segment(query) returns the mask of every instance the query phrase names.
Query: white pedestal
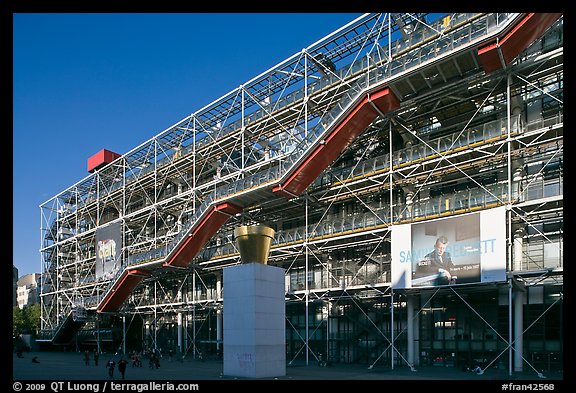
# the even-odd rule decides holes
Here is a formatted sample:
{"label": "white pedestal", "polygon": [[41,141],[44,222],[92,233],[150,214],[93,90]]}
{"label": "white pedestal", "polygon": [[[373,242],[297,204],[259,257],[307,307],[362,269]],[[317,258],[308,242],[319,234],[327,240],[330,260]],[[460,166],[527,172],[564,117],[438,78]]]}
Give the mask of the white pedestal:
{"label": "white pedestal", "polygon": [[250,263],[229,267],[223,269],[224,292],[223,299],[223,373],[227,376],[233,376],[255,378],[277,377],[286,375],[285,318],[285,295],[284,290],[285,270],[281,268],[257,263]]}

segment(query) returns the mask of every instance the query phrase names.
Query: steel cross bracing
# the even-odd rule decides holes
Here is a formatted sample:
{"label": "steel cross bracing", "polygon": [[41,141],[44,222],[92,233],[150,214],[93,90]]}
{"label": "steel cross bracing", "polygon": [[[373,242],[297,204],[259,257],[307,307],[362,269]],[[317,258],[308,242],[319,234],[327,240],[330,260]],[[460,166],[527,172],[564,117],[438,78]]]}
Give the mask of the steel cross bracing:
{"label": "steel cross bracing", "polygon": [[[431,180],[431,176],[445,177],[453,173],[461,176],[462,170],[469,168],[474,171],[490,162],[496,165],[503,162],[506,133],[494,132],[490,138],[472,139],[469,130],[464,129],[442,145],[442,137],[422,144],[430,149],[430,155],[415,157],[409,151],[415,149],[411,147],[398,152],[398,158],[403,154],[411,158],[407,161],[396,165],[397,173],[407,173],[393,181],[395,185],[416,193]],[[337,171],[349,174],[345,180],[330,170],[312,186],[311,195],[315,195],[320,201],[327,200],[345,199],[353,195],[370,194],[386,185],[386,181],[374,181],[389,175],[388,157],[383,157],[360,161],[364,166],[359,169],[344,168]],[[512,123],[516,141],[528,145],[522,141],[533,140],[536,145],[529,144],[535,149],[537,145],[541,149],[548,145],[557,146],[559,137],[556,131],[548,132],[562,126],[562,119],[554,116],[541,123],[540,129],[536,128],[537,124],[522,125],[516,118]],[[473,178],[465,174],[476,187],[487,192],[502,204],[506,203],[506,190],[505,183],[494,190],[488,190]],[[463,138],[466,142],[471,141],[478,155],[465,161],[461,157],[470,154],[462,149],[467,146],[458,145],[456,150],[451,144]],[[505,129],[505,118],[484,124],[495,131]],[[370,222],[376,226],[387,222],[388,214],[383,214]],[[296,239],[296,243],[301,243],[303,230],[293,235],[287,240]],[[213,259],[214,250],[207,249],[201,259]],[[436,165],[424,170],[418,163],[423,160]],[[275,242],[282,244],[286,235],[280,231]],[[229,243],[228,247],[224,246],[217,247],[217,249],[227,248],[230,252],[235,253],[233,245]],[[430,145],[433,141],[438,149],[438,142],[442,146],[437,153]],[[324,237],[327,233],[317,233],[315,228],[311,233],[319,237]],[[414,182],[421,183],[417,191],[413,186]],[[554,156],[560,155],[563,149],[555,150]],[[438,167],[438,163],[444,163],[444,170]],[[526,154],[527,149],[513,154]],[[375,169],[378,163],[384,163],[381,168]],[[327,184],[324,178],[335,179]],[[356,226],[366,231],[366,225]],[[473,207],[467,200],[464,206]],[[337,217],[330,217],[327,221],[334,221]],[[357,224],[365,224],[364,220],[359,220]],[[325,187],[320,187],[317,183],[324,183]],[[270,210],[278,209],[275,204]],[[404,215],[406,211],[401,211],[400,216]],[[314,191],[317,187],[321,193]],[[338,195],[330,194],[337,191]],[[411,209],[417,210],[417,205]],[[470,198],[467,192],[466,199]]]}
{"label": "steel cross bracing", "polygon": [[[451,151],[447,148],[450,144],[446,145],[443,150],[440,145],[431,145],[429,140],[425,140],[414,138],[414,144],[432,146],[428,155],[415,159],[413,157],[405,162],[396,162],[397,158],[392,159],[394,171],[384,170],[375,174],[370,171],[368,166],[364,165],[368,161],[374,157],[374,163],[378,162],[377,156],[369,158],[358,155],[362,158],[354,166],[349,166],[356,169],[347,173],[338,169],[342,173],[333,175],[335,167],[325,173],[328,176],[333,176],[334,180],[323,186],[322,181],[324,177],[315,182],[310,190],[311,195],[315,195],[315,198],[320,202],[313,202],[318,204],[318,208],[322,208],[327,203],[321,201],[344,201],[351,198],[356,199],[359,204],[366,207],[365,220],[350,223],[355,226],[358,222],[363,223],[359,228],[361,230],[355,234],[347,234],[342,230],[346,225],[342,226],[340,232],[334,228],[327,238],[318,235],[314,238],[315,230],[311,229],[305,238],[309,240],[305,252],[313,255],[317,261],[320,261],[326,256],[319,251],[330,250],[329,243],[335,244],[333,249],[338,249],[338,240],[340,240],[340,245],[351,244],[349,239],[353,239],[355,235],[362,242],[368,245],[381,244],[387,233],[387,228],[392,221],[388,217],[403,217],[402,209],[406,212],[406,207],[400,209],[399,213],[392,213],[390,209],[384,213],[374,209],[374,202],[369,199],[362,200],[371,190],[384,189],[393,184],[397,187],[405,182],[404,189],[410,188],[411,183],[418,181],[428,185],[433,184],[435,177],[441,178],[440,175],[445,176],[451,172],[458,174],[467,176],[474,183],[474,176],[462,172],[466,165],[470,166],[469,173],[471,174],[479,168],[473,163],[492,159],[494,163],[494,170],[498,169],[499,157],[502,157],[503,151],[506,141],[501,138],[506,134],[492,134],[497,139],[482,142],[472,139],[470,132],[463,125],[470,120],[471,129],[475,122],[479,123],[485,123],[488,114],[484,113],[481,115],[470,116],[472,110],[463,105],[469,100],[473,99],[471,95],[462,95],[463,90],[461,86],[456,83],[452,89],[455,95],[454,102],[462,102],[462,116],[469,118],[442,129],[449,130],[451,126],[454,131],[453,135],[461,134],[466,135],[466,139],[467,143],[457,146],[456,148],[468,153],[468,157],[472,153],[471,157],[466,158],[466,153]],[[413,106],[419,105],[424,108],[430,107],[430,113],[436,112],[440,113],[442,108],[440,101],[434,97],[435,86],[442,86],[437,82],[431,82],[433,79],[425,79],[423,83],[426,87],[419,88],[417,76],[428,75],[427,71],[398,81],[390,85],[392,89],[399,97],[406,97],[406,103],[414,99]],[[551,117],[546,124],[555,126],[549,129],[543,126],[534,128],[529,131],[529,127],[517,128],[521,125],[512,125],[518,134],[513,135],[514,141],[517,141],[534,149],[534,154],[537,158],[537,152],[544,146],[560,142],[561,145],[561,132],[562,122],[561,118],[555,117]],[[398,128],[402,139],[409,131],[408,127],[412,130],[418,131],[417,136],[426,134],[423,128],[427,126],[418,123],[418,118],[424,119],[427,117],[426,112],[421,112],[410,110],[410,106],[406,105],[407,109],[399,112],[392,118],[392,122],[398,122]],[[492,106],[496,107],[503,104],[503,99],[491,93],[493,88],[499,84],[491,81],[489,78],[476,78],[479,87],[476,94],[478,102],[482,102],[485,98],[493,101],[488,101],[484,102],[483,106]],[[272,259],[280,261],[290,255],[296,256],[304,254],[296,249],[302,246],[303,239],[299,239],[292,245],[287,243],[281,244],[273,250]],[[256,206],[251,211],[249,208],[244,217],[256,221],[270,217],[273,212],[276,201],[272,201],[261,204],[261,207]],[[507,196],[506,191],[502,192],[502,187],[498,188],[501,193],[497,193],[493,190],[488,190],[484,187],[483,191],[487,194],[492,196],[493,201],[505,201]],[[220,264],[219,258],[214,259],[212,258],[205,259],[200,257],[200,260],[206,260],[206,262],[199,262],[203,265],[217,269]],[[373,137],[372,141],[377,140],[377,132],[382,128],[386,129],[388,126],[395,125],[386,120],[379,126],[374,128]],[[443,71],[437,74],[444,76],[442,82],[444,86],[451,81],[453,77],[446,77],[446,73],[443,68],[436,65],[434,69]],[[457,63],[461,67],[453,67],[463,72],[460,76],[466,76],[470,82],[476,79],[472,76],[468,77],[464,71],[460,61],[451,60],[451,64]],[[541,65],[548,65],[549,60],[544,59],[535,64],[538,72],[545,68]],[[315,220],[318,220],[316,226],[318,227],[321,221],[333,221],[334,217],[327,215],[322,219],[316,215]],[[531,89],[531,84],[527,84],[518,82],[519,89]],[[103,184],[96,187],[92,186],[88,187],[82,186],[86,189],[106,189],[107,185]],[[519,77],[518,80],[525,79],[526,75],[533,77],[538,74],[529,70],[523,77]],[[368,222],[369,217],[380,226],[372,229]],[[222,259],[228,259],[230,263],[237,263],[238,258],[233,256]],[[543,86],[540,81],[544,81],[544,78],[537,76],[538,86]],[[453,107],[456,108],[457,106],[445,103],[446,111]],[[381,158],[381,162],[386,163],[391,160],[390,157]],[[375,247],[372,251],[368,250],[367,255],[378,253]],[[362,146],[362,142],[367,140],[363,138],[357,141],[360,146]],[[433,167],[439,163],[443,165],[443,169]],[[464,209],[469,209],[475,207],[469,203]],[[298,203],[301,199],[297,198],[289,204]],[[468,52],[463,58],[467,56],[473,58],[472,52]],[[230,241],[223,246],[218,246],[215,248],[221,248],[229,246]],[[451,137],[450,142],[452,143],[459,138]],[[378,283],[385,288],[385,280]],[[421,168],[414,163],[423,162],[424,165],[420,164]],[[314,240],[319,244],[318,249],[311,247],[316,247]],[[412,191],[418,194],[418,189],[412,188]],[[440,91],[441,87],[438,87],[437,95],[440,96]],[[502,98],[506,95],[501,92],[499,92]],[[272,207],[266,210],[267,203]],[[414,149],[408,147],[413,155]],[[346,162],[344,161],[346,153],[342,158],[342,163]],[[151,151],[157,151],[162,149],[155,148]],[[482,183],[477,183],[482,190]],[[299,291],[292,291],[297,296]],[[493,110],[492,113],[498,113],[498,110]],[[364,240],[360,239],[365,232]],[[402,86],[406,86],[407,90],[403,90]],[[498,124],[502,124],[501,120],[497,120]],[[435,142],[440,143],[442,137]],[[425,103],[428,96],[429,104]],[[151,198],[151,203],[154,204],[154,199]],[[417,209],[412,205],[412,211]],[[451,213],[458,213],[454,209]],[[437,211],[432,214],[437,214],[441,212]],[[194,195],[189,192],[187,196]],[[547,87],[545,91],[551,91]],[[411,94],[415,98],[409,98]],[[366,133],[370,136],[370,130]],[[419,172],[421,177],[416,176]],[[558,130],[561,130],[558,137]],[[429,218],[434,216],[426,215]],[[551,86],[553,82],[548,82]],[[538,91],[534,87],[533,91]],[[163,146],[159,142],[158,146]],[[181,157],[186,158],[186,154]],[[372,169],[377,169],[375,165]],[[176,196],[173,201],[177,201]],[[279,235],[284,235],[281,231]],[[366,262],[370,259],[366,257]],[[529,126],[534,127],[533,123]],[[362,169],[357,171],[360,166]],[[503,118],[504,123],[507,120]],[[459,155],[463,157],[458,159]],[[226,235],[220,237],[226,238]],[[552,66],[547,69],[551,70]],[[436,155],[436,159],[432,158]],[[70,266],[74,266],[73,262]],[[195,122],[188,122],[191,124]],[[400,158],[400,151],[398,157]]]}
{"label": "steel cross bracing", "polygon": [[[558,146],[557,141],[557,136],[554,133],[550,134],[547,140],[542,140],[543,145],[544,149],[546,145],[556,144],[556,149],[552,155],[552,157],[559,155],[561,155],[562,151],[562,145]],[[558,276],[550,276],[551,269],[547,270],[549,271],[542,271],[540,272],[538,277],[542,279],[543,280],[547,279],[545,280],[551,279],[561,283],[561,276],[559,281],[556,277]],[[548,130],[556,127],[556,125],[562,126],[561,121],[555,125],[553,124],[559,119],[556,117],[552,117],[553,123],[549,123],[549,127],[545,127],[547,129],[541,128],[539,134],[542,132],[546,133],[546,130]],[[540,160],[545,159],[545,162],[546,161],[543,166],[545,166],[550,162],[552,158],[548,159],[546,159],[548,157],[543,157],[541,156]],[[533,206],[541,203],[542,200],[538,200],[533,202],[529,205]],[[529,363],[531,367],[534,371],[537,371],[530,363],[526,358],[523,358],[524,361]],[[502,195],[502,203],[505,203],[506,198],[506,195]],[[295,295],[299,292],[301,293],[305,291],[293,291]],[[558,217],[558,209],[555,209],[556,213],[556,217]],[[497,358],[497,357],[488,365],[488,366],[498,359]],[[551,309],[555,304],[553,304],[547,309]],[[513,343],[512,343],[510,344],[509,344],[507,349],[510,348]],[[506,342],[506,338],[500,337],[501,338]],[[304,300],[301,297],[297,299],[300,300]],[[561,103],[561,100],[556,99],[557,101]],[[534,138],[534,135],[528,138]],[[532,129],[534,129],[534,125],[532,125]],[[410,364],[408,364],[412,367],[414,365]],[[489,326],[489,325],[486,321],[486,325]],[[528,326],[527,330],[531,328],[529,327]],[[499,199],[498,196],[494,196]],[[452,287],[451,290],[455,290]],[[319,292],[313,292],[316,294]],[[561,268],[560,270],[560,275],[561,273]],[[376,361],[378,361],[379,357],[378,358]],[[559,300],[557,302],[561,300],[559,298]],[[350,178],[346,179],[349,180]],[[537,374],[541,375],[540,373]],[[481,315],[480,318],[482,318]],[[405,358],[404,361],[406,361]],[[366,176],[369,177],[371,176]]]}
{"label": "steel cross bracing", "polygon": [[[175,156],[179,152],[176,150],[185,144],[187,138],[181,133],[182,129],[188,130],[189,119],[185,119],[171,128],[170,134],[160,135],[153,143],[134,150],[132,154],[125,155],[125,167],[127,172],[137,178],[145,167],[151,165],[150,156],[155,157],[158,148],[175,146]],[[61,199],[66,206],[75,202],[83,206],[87,205],[78,203],[80,198],[86,202],[91,202],[95,193],[99,195],[100,187],[104,189],[110,185],[105,176],[101,176],[96,183],[93,181],[96,177],[89,178],[61,195]],[[359,30],[364,30],[363,26],[374,18],[370,16],[364,21],[360,21],[342,29],[339,35],[333,35],[326,40],[318,43],[308,49],[312,50],[326,50],[334,47],[334,55],[339,58],[346,52],[352,51],[353,46],[348,41],[344,50],[339,49],[338,41],[342,40],[341,36],[346,36],[353,30],[357,36]],[[88,218],[88,222],[81,223],[89,228],[100,222],[100,204],[97,205],[95,213],[88,211],[81,213]],[[46,262],[50,266],[53,256],[53,248],[48,248]],[[145,194],[145,202],[150,204],[151,198]],[[200,110],[198,117],[202,118],[207,115]],[[74,228],[78,228],[82,231],[79,225],[68,225]],[[254,86],[263,81],[255,79]],[[243,109],[250,106],[243,102]],[[275,89],[268,87],[269,92]],[[120,180],[114,176],[115,181]],[[53,200],[58,204],[58,199]],[[250,88],[250,84],[247,84],[249,90]],[[276,77],[277,81],[281,79]],[[156,160],[153,165],[156,166]],[[130,202],[129,198],[126,202]]]}
{"label": "steel cross bracing", "polygon": [[[182,232],[180,233],[184,233],[186,232]],[[210,201],[211,203],[211,200],[207,200]],[[205,203],[207,202],[206,200]],[[297,156],[296,155],[296,157],[297,157]],[[195,220],[194,219],[194,221],[195,221]]]}
{"label": "steel cross bracing", "polygon": [[[293,293],[296,298],[300,300],[304,300],[297,294],[303,295],[302,294],[307,292],[303,291],[294,291]],[[318,292],[313,290],[312,291],[314,291],[311,293],[315,294],[317,299],[320,299],[320,297],[318,297]],[[528,137],[529,132],[521,131],[523,132],[525,137]],[[547,142],[550,143],[551,139],[548,139]],[[534,129],[534,125],[531,125],[532,129]],[[547,123],[550,124],[555,124],[553,123]],[[308,249],[308,253],[309,251],[311,249]],[[315,356],[316,356],[314,353],[312,354]],[[402,332],[398,333],[401,334],[402,334]],[[542,130],[543,129],[539,130],[542,131]],[[384,353],[385,352],[381,353],[384,354]]]}
{"label": "steel cross bracing", "polygon": [[[164,136],[166,135],[162,135],[155,141],[154,146],[150,145],[140,149],[137,149],[137,153],[135,156],[138,158],[142,156],[142,152],[146,150],[146,154],[143,156],[150,156],[153,149],[156,156],[159,150],[164,151],[164,147],[168,148],[170,147],[169,143],[175,139],[181,140],[182,139],[178,134],[178,138],[168,138]],[[157,180],[158,164],[155,160],[154,165],[154,172],[155,176],[153,178],[149,177],[149,182],[154,181],[156,187],[154,188],[158,189],[157,184]],[[101,187],[99,182],[97,185],[97,190],[104,189],[108,186],[106,180],[107,180],[104,176]],[[147,193],[144,197],[146,203],[151,203],[155,204],[156,197],[152,199]],[[187,123],[186,119],[179,123],[176,128],[179,130],[182,124]],[[142,181],[138,184],[143,188],[147,185]],[[157,234],[154,234],[154,239],[158,238]],[[192,146],[196,149],[196,143]],[[194,157],[196,156],[196,152],[194,152]],[[127,157],[131,157],[130,153]],[[192,135],[196,137],[196,134]],[[114,178],[117,180],[119,178]],[[139,165],[142,166],[142,163]],[[177,153],[174,155],[178,155]],[[96,206],[99,207],[100,205]]]}

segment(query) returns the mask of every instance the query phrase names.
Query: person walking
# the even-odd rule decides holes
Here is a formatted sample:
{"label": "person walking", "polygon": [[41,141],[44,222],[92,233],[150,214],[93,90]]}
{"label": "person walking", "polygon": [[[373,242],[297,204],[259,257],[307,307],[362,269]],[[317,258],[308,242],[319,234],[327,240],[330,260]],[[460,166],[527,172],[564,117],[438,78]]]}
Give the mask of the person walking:
{"label": "person walking", "polygon": [[120,358],[122,359],[118,362],[118,369],[121,374],[121,378],[124,379],[125,379],[125,372],[127,367],[127,363],[128,363],[124,358]]}
{"label": "person walking", "polygon": [[87,348],[84,352],[84,358],[86,366],[89,366],[90,358],[90,352]]}
{"label": "person walking", "polygon": [[114,360],[112,359],[111,359],[107,362],[106,367],[108,369],[108,373],[110,378],[113,378],[116,364]]}
{"label": "person walking", "polygon": [[94,362],[95,366],[98,366],[98,362],[99,356],[98,349],[95,349],[94,352]]}

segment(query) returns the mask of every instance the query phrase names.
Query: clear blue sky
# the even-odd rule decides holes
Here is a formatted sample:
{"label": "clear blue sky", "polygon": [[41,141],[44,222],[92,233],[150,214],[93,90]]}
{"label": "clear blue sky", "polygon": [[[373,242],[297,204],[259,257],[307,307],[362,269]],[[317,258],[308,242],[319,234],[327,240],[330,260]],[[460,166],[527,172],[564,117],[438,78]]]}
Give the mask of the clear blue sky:
{"label": "clear blue sky", "polygon": [[190,13],[186,14],[152,13],[117,14],[109,13],[14,13],[13,21],[13,263],[19,270],[19,276],[41,271],[40,246],[40,204],[88,176],[87,159],[103,148],[124,154],[175,123],[361,15],[350,13]]}

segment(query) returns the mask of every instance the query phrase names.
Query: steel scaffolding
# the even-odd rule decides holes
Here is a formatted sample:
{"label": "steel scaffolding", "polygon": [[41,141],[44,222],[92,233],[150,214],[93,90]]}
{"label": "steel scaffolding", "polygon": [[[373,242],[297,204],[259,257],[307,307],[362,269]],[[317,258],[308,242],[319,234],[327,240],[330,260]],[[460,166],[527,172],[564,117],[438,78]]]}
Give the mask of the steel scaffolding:
{"label": "steel scaffolding", "polygon": [[[241,262],[232,231],[239,225],[265,223],[276,230],[269,263],[286,269],[286,305],[287,355],[290,362],[318,360],[320,355],[332,362],[359,362],[374,366],[464,365],[482,357],[483,368],[500,367],[511,373],[527,367],[542,377],[544,371],[561,371],[562,333],[552,333],[562,318],[563,274],[563,20],[562,14],[461,13],[453,14],[365,14],[171,126],[41,205],[42,335],[45,341],[58,344],[128,346],[138,350],[173,349],[182,356],[222,352],[222,269]],[[391,234],[394,227],[483,211],[498,207],[506,208],[506,280],[446,287],[397,289],[391,285]],[[97,274],[96,242],[99,229],[119,224],[121,239],[121,265],[109,276]]]}

